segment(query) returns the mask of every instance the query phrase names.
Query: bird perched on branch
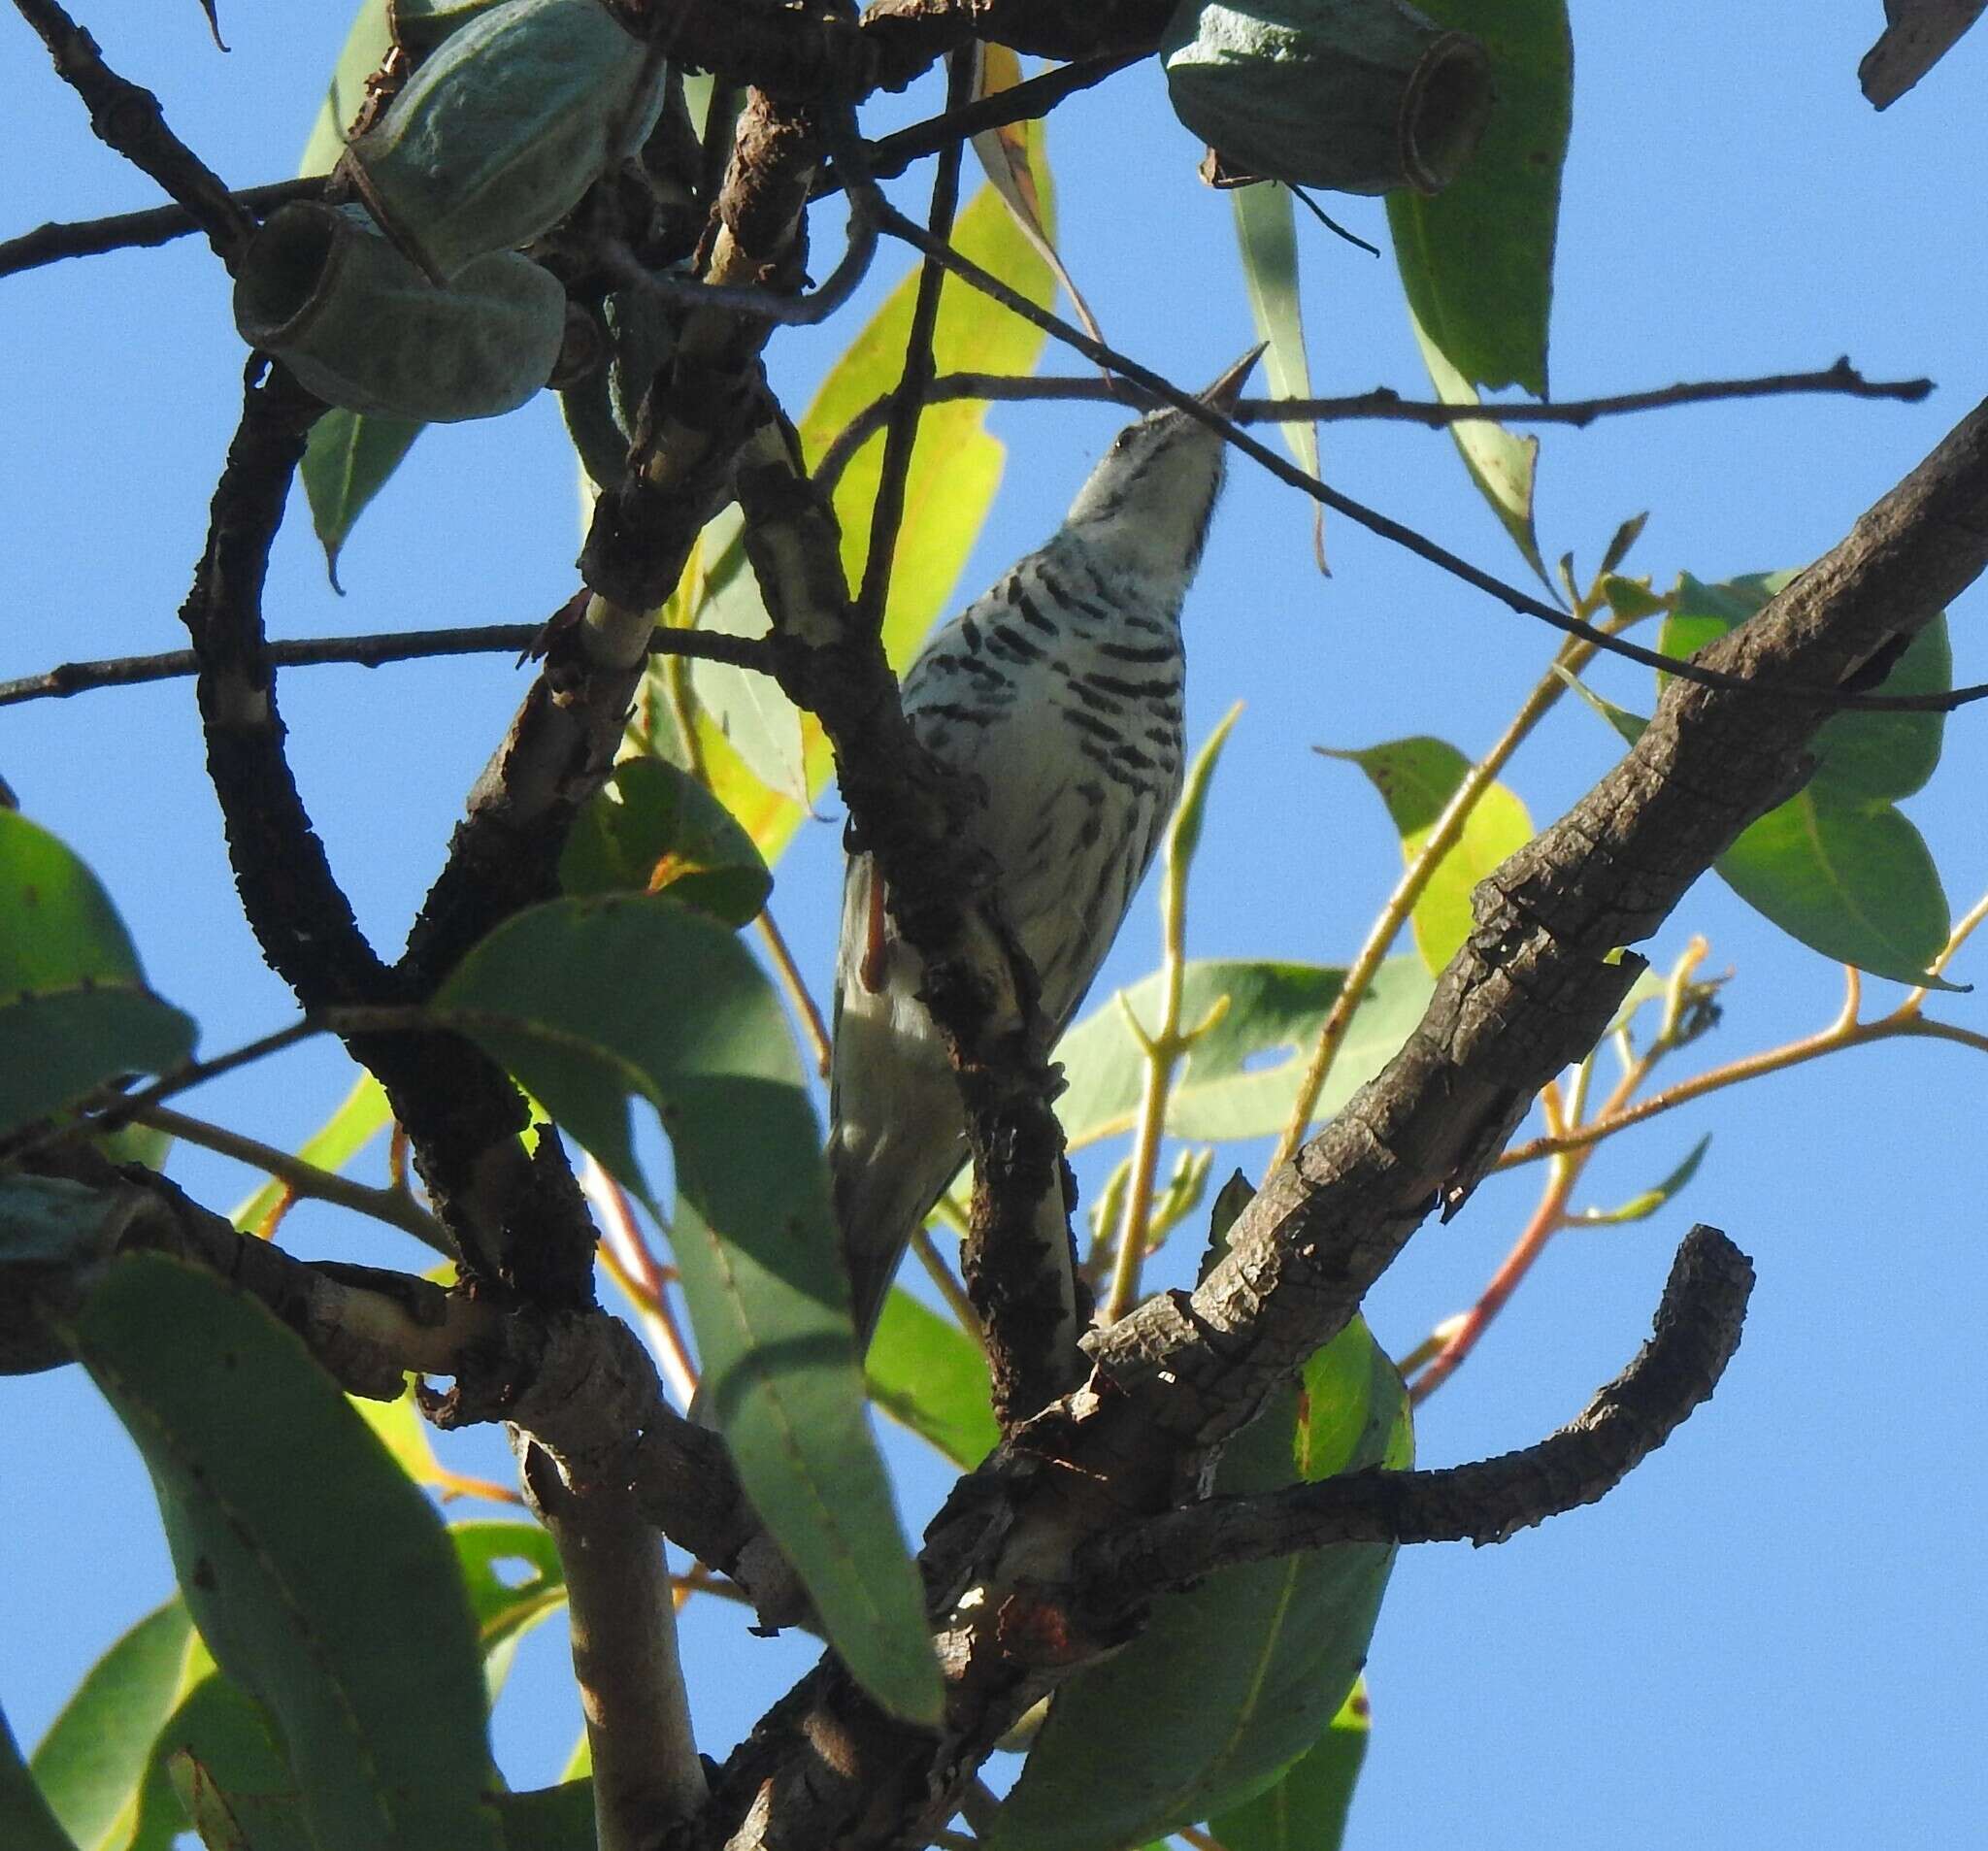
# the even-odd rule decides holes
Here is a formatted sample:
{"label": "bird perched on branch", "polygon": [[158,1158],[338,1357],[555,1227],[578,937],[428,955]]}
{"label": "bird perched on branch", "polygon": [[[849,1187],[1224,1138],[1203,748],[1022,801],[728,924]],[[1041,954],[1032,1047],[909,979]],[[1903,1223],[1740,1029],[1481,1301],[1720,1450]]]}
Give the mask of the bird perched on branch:
{"label": "bird perched on branch", "polygon": [[[1043,1015],[1054,1038],[1070,1023],[1117,932],[1179,795],[1183,774],[1183,649],[1178,619],[1224,477],[1224,440],[1178,409],[1147,414],[1119,434],[1081,489],[1057,534],[928,641],[903,680],[904,711],[925,748],[967,778],[977,797],[964,833],[993,868],[993,902],[1009,934],[1034,966]],[[847,863],[838,975],[829,1150],[835,1204],[860,1337],[867,1344],[903,1252],[966,1156],[964,1110],[944,1044],[920,999],[921,960],[897,936],[870,858],[855,852]],[[1226,371],[1201,397],[1212,409],[1231,411],[1261,347]]]}

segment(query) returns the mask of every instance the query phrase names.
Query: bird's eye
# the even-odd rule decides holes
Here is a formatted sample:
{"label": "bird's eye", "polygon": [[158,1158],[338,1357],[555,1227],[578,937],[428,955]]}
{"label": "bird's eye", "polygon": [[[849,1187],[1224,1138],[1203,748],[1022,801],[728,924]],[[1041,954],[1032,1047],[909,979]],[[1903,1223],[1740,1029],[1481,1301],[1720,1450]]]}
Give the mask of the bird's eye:
{"label": "bird's eye", "polygon": [[1110,453],[1114,454],[1120,453],[1127,448],[1131,441],[1132,431],[1128,429],[1119,433],[1112,441],[1110,446]]}

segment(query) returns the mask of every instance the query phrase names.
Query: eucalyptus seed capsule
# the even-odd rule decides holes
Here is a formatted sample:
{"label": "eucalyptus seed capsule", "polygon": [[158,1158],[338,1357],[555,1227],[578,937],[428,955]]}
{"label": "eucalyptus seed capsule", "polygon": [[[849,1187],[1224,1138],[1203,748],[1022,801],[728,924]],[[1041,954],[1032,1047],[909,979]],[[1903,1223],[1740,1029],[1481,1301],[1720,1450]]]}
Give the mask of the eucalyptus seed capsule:
{"label": "eucalyptus seed capsule", "polygon": [[1408,186],[1434,194],[1454,179],[1477,145],[1492,103],[1488,53],[1471,34],[1443,29],[1400,0],[1249,0],[1245,7],[1183,0],[1163,33],[1161,50],[1173,105],[1180,121],[1213,148],[1224,169],[1289,182],[1374,195]]}
{"label": "eucalyptus seed capsule", "polygon": [[449,34],[422,62],[377,125],[349,144],[341,166],[388,236],[432,276],[447,281],[479,255],[526,246],[567,215],[607,165],[642,146],[661,108],[661,65],[597,0],[505,0]]}
{"label": "eucalyptus seed capsule", "polygon": [[281,359],[307,388],[330,404],[356,412],[439,423],[501,414],[523,403],[547,383],[560,353],[566,319],[565,290],[547,271],[515,251],[491,252],[465,266],[447,286],[434,283],[386,241],[360,207],[303,202],[286,206],[262,226],[245,252],[233,291],[237,327],[248,344]]}

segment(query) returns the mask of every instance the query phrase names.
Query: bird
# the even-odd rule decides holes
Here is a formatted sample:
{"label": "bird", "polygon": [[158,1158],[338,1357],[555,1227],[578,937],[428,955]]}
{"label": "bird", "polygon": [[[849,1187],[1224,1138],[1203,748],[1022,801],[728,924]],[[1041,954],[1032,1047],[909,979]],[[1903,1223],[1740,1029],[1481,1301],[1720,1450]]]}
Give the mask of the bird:
{"label": "bird", "polygon": [[[1180,793],[1184,770],[1182,603],[1197,570],[1225,472],[1225,438],[1178,408],[1161,408],[1121,430],[1084,482],[1056,533],[927,641],[901,681],[904,712],[922,746],[962,778],[970,796],[964,845],[991,868],[991,902],[1010,940],[1029,957],[1052,1042],[1072,1021],[1125,916]],[[902,1255],[967,1156],[964,1109],[943,1041],[920,999],[921,959],[894,931],[879,875],[857,842],[846,858],[836,980],[827,1152],[834,1207],[861,1348],[868,1347]],[[1226,415],[1263,349],[1260,346],[1223,372],[1199,399]]]}

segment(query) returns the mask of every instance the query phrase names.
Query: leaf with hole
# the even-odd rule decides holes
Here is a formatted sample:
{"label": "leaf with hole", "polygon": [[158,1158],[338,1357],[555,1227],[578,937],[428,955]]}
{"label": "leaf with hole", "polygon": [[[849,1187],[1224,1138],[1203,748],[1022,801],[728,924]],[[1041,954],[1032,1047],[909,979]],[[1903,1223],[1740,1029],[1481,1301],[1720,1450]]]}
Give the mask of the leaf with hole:
{"label": "leaf with hole", "polygon": [[[749,1496],[806,1584],[824,1624],[858,1682],[896,1713],[929,1721],[940,1709],[939,1674],[924,1626],[922,1592],[897,1522],[887,1478],[871,1436],[815,1116],[780,1001],[737,937],[717,922],[659,896],[559,900],[514,916],[467,955],[433,1001],[434,1019],[475,1039],[668,1227],[705,1370],[702,1392],[731,1447]],[[674,1214],[665,1216],[635,1151],[629,1108],[643,1101],[669,1140],[678,1191]]]}

